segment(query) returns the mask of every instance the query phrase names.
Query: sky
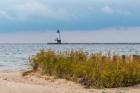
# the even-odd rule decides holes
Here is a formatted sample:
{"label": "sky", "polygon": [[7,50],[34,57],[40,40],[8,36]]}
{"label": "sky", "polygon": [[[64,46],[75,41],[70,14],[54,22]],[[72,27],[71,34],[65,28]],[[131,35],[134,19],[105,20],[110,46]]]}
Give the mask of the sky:
{"label": "sky", "polygon": [[[140,42],[140,38],[138,38],[138,34],[140,34],[140,8],[139,3],[140,5],[140,0],[1,0],[0,3],[0,43],[15,42],[44,42],[53,41],[55,37],[54,35],[56,30],[58,27],[61,31],[62,29],[63,38],[65,42],[81,42],[81,40],[84,42]],[[76,36],[78,35],[79,37]],[[120,35],[118,36],[115,35]]]}

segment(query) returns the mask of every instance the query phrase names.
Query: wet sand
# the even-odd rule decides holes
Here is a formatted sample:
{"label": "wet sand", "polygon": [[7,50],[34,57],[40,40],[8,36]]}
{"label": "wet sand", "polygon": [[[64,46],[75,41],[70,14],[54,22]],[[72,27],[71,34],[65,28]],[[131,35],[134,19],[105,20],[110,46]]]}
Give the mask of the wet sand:
{"label": "wet sand", "polygon": [[38,74],[31,74],[24,77],[22,76],[22,72],[10,72],[2,71],[4,72],[0,72],[0,93],[140,93],[140,85],[135,86],[131,87],[124,88],[120,88],[102,89],[87,89],[85,88],[79,84],[69,81],[62,79],[54,79],[53,77],[43,76],[42,76]]}

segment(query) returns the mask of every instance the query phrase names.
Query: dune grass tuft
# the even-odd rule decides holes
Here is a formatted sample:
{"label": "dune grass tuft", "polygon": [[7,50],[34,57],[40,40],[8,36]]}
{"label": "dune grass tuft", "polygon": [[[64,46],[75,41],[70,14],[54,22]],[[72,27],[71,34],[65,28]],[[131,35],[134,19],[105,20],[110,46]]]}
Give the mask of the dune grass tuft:
{"label": "dune grass tuft", "polygon": [[34,56],[29,59],[31,60],[29,60],[33,69],[33,71],[48,75],[57,77],[58,78],[62,78],[74,81],[82,84],[89,88],[94,88],[92,87],[101,88],[110,88],[123,87],[135,85],[140,83],[140,56],[138,55],[127,55],[129,56],[123,55],[112,55],[109,53],[106,55],[101,54],[103,53],[95,53],[89,54],[82,51],[76,51],[76,50],[61,52],[56,52],[50,49],[46,51],[42,50]]}

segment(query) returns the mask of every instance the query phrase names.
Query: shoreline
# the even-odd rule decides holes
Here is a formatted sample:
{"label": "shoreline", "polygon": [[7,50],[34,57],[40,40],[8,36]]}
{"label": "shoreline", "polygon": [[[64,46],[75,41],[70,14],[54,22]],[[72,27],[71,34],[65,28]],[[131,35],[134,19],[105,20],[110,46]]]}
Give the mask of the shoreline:
{"label": "shoreline", "polygon": [[87,89],[82,86],[79,84],[69,81],[68,81],[64,79],[55,79],[51,77],[47,76],[40,76],[42,75],[32,73],[26,76],[22,76],[23,71],[0,71],[0,93],[140,93],[140,85],[132,86],[133,87],[115,88],[97,89]]}

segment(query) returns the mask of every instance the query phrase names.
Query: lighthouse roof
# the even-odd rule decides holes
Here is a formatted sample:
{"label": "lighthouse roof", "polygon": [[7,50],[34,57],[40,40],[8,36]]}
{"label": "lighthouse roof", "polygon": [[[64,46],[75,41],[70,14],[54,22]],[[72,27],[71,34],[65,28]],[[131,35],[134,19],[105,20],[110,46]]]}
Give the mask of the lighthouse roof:
{"label": "lighthouse roof", "polygon": [[56,33],[60,33],[60,32],[59,28]]}

